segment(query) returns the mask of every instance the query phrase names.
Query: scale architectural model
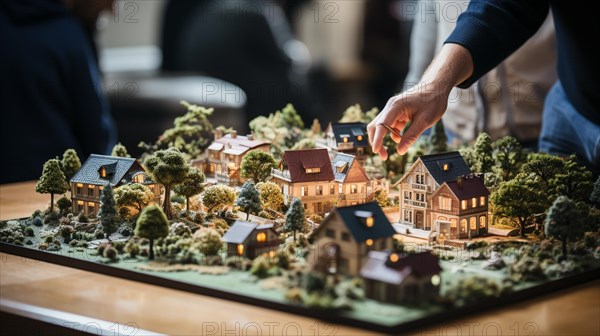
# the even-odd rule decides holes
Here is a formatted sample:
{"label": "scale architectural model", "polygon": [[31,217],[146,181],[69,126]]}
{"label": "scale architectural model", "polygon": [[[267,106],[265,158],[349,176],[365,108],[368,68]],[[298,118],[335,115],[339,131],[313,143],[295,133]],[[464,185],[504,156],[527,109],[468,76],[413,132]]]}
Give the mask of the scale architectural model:
{"label": "scale architectural model", "polygon": [[35,191],[49,195],[49,205],[26,218],[0,222],[1,250],[137,280],[194,291],[387,332],[397,332],[475,307],[484,307],[598,277],[600,268],[600,182],[573,156],[564,158],[523,151],[515,138],[507,137],[494,141],[483,132],[474,143],[453,151],[436,136],[423,137],[406,156],[393,155],[393,143],[387,143],[391,159],[382,162],[370,152],[365,127],[374,114],[353,106],[344,115],[344,122],[331,123],[323,133],[317,121],[307,130],[291,104],[267,117],[260,117],[250,122],[251,134],[243,135],[224,127],[213,127],[208,120],[211,110],[185,103],[188,111],[153,144],[141,144],[147,151],[140,159],[131,158],[122,145],[117,145],[110,156],[93,154],[82,163],[73,149],[45,164]]}

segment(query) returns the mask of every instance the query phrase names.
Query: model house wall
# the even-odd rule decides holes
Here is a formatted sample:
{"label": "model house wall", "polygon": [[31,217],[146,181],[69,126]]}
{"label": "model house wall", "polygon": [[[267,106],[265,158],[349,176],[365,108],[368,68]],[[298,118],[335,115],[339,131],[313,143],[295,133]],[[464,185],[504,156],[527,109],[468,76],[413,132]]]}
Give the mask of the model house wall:
{"label": "model house wall", "polygon": [[272,224],[259,224],[240,221],[236,221],[225,234],[222,239],[227,245],[227,254],[230,256],[241,256],[252,259],[263,254],[275,253],[279,245],[278,235],[274,230]]}
{"label": "model house wall", "polygon": [[72,197],[72,211],[75,213],[83,213],[88,216],[97,214],[100,206],[100,198],[102,190],[105,185],[109,184],[115,188],[125,184],[138,183],[143,184],[152,190],[155,196],[154,201],[159,204],[162,190],[160,186],[148,177],[143,168],[136,159],[92,154],[83,164],[80,169],[73,177],[70,182]]}

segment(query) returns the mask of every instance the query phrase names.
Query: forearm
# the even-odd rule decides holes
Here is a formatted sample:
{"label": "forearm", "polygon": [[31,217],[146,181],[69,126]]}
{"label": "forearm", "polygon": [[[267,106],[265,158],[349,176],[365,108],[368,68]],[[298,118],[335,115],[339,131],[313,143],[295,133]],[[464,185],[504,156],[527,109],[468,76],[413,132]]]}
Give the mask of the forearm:
{"label": "forearm", "polygon": [[417,88],[419,90],[423,90],[430,93],[433,89],[442,94],[447,94],[454,87],[463,82],[471,76],[473,72],[473,61],[469,51],[461,45],[448,43],[444,45],[437,56],[432,62],[425,72]]}

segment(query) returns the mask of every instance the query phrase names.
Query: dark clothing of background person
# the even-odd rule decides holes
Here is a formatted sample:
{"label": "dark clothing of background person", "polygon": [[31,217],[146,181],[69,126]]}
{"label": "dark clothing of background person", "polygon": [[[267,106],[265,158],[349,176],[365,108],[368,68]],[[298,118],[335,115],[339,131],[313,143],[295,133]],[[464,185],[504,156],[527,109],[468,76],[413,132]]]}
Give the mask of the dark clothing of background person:
{"label": "dark clothing of background person", "polygon": [[6,183],[37,179],[41,175],[44,162],[63,154],[66,149],[74,148],[83,162],[90,153],[108,154],[116,140],[116,133],[107,103],[102,93],[99,70],[95,61],[92,44],[81,23],[72,16],[61,0],[3,0],[0,4],[0,55],[0,106],[2,113],[2,158],[0,183]]}
{"label": "dark clothing of background person", "polygon": [[313,94],[309,90],[306,69],[293,58],[297,53],[289,50],[295,40],[288,20],[279,2],[255,0],[216,1],[171,0],[167,3],[162,30],[163,72],[195,72],[224,80],[239,86],[247,96],[247,122],[260,115],[266,115],[282,108],[288,103],[293,103],[298,112],[309,125],[316,116]]}

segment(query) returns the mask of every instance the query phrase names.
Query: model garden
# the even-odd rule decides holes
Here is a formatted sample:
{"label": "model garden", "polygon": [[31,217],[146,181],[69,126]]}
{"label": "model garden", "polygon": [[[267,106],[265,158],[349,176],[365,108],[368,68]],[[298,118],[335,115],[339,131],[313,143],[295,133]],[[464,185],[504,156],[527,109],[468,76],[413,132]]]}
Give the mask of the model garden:
{"label": "model garden", "polygon": [[49,196],[49,207],[35,211],[30,217],[0,222],[0,242],[10,244],[236,294],[244,297],[333,314],[370,324],[391,327],[457,308],[508,297],[523,290],[582,274],[598,274],[600,267],[600,181],[573,156],[564,158],[525,151],[514,138],[506,137],[493,141],[483,132],[473,144],[449,146],[441,122],[406,155],[399,157],[390,138],[387,146],[390,156],[385,162],[370,152],[365,125],[379,112],[375,109],[365,112],[358,106],[349,107],[340,122],[322,127],[316,119],[308,129],[291,104],[267,117],[259,117],[250,123],[251,134],[243,135],[223,126],[215,127],[209,121],[212,110],[183,102],[184,114],[153,143],[139,143],[145,152],[141,158],[131,158],[123,145],[116,145],[111,156],[95,155],[81,159],[73,149],[66,149],[64,156],[46,161],[35,190]]}

